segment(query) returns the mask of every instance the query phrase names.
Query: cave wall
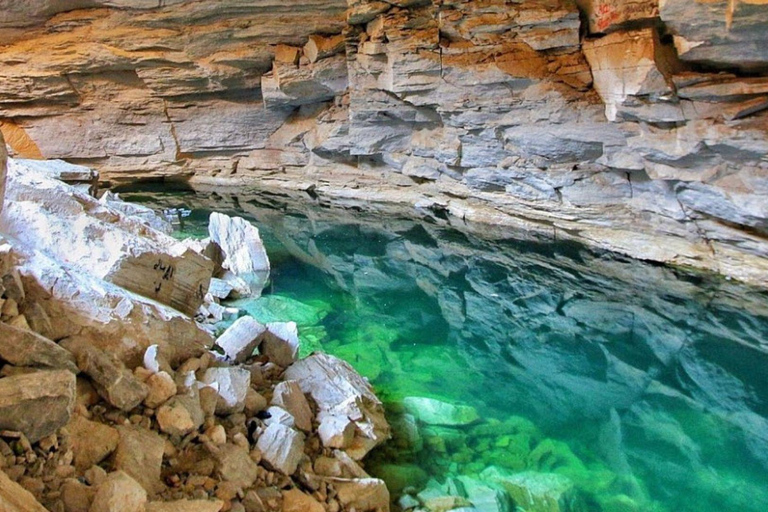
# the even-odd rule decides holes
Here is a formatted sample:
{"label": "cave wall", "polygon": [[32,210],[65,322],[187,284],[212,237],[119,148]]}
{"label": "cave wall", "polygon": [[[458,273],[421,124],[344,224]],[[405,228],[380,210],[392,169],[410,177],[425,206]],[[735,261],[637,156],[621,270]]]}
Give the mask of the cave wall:
{"label": "cave wall", "polygon": [[768,49],[768,0],[682,0],[642,1],[594,0],[473,0],[304,0],[289,3],[265,0],[31,1],[0,0],[0,124],[13,153],[28,157],[60,158],[97,167],[108,181],[118,183],[143,178],[172,178],[219,185],[253,184],[304,189],[349,201],[393,201],[457,218],[507,225],[583,242],[643,258],[707,268],[761,284],[768,278]]}

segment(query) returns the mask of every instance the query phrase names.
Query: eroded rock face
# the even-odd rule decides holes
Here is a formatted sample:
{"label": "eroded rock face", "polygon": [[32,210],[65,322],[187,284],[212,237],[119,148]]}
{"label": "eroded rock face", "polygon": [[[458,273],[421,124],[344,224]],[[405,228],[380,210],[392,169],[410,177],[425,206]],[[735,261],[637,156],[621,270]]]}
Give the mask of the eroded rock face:
{"label": "eroded rock face", "polygon": [[267,2],[204,1],[142,2],[53,2],[38,0],[3,11],[0,62],[0,125],[13,151],[23,156],[71,159],[97,167],[110,182],[165,176],[221,185],[255,184],[304,189],[360,204],[375,200],[406,203],[442,214],[567,238],[641,258],[703,267],[757,283],[766,277],[766,183],[768,143],[767,34],[768,7],[763,0],[701,1],[538,0],[527,2],[383,2],[372,0],[304,0],[279,8]]}

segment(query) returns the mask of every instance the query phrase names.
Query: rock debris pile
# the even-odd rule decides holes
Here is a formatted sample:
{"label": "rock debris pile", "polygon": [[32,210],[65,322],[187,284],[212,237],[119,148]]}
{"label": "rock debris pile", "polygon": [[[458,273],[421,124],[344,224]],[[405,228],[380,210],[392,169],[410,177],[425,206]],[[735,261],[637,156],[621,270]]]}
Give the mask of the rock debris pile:
{"label": "rock debris pile", "polygon": [[[0,509],[6,512],[149,512],[388,511],[390,498],[385,483],[368,475],[360,463],[365,454],[390,437],[382,406],[368,383],[345,362],[320,352],[297,361],[298,339],[295,323],[262,324],[247,316],[239,318],[214,341],[212,323],[239,313],[218,303],[231,295],[260,293],[270,267],[256,229],[244,221],[217,214],[212,220],[210,241],[178,243],[163,232],[163,220],[108,193],[101,201],[57,180],[56,166],[10,161],[0,244]],[[4,156],[0,183],[6,183]]]}

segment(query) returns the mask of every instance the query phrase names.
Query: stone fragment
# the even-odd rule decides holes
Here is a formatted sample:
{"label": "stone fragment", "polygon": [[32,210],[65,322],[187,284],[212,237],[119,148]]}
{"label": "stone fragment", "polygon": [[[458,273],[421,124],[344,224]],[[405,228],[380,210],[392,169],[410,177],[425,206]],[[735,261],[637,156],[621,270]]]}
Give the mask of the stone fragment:
{"label": "stone fragment", "polygon": [[202,382],[216,389],[218,393],[218,398],[216,406],[216,414],[225,415],[243,411],[248,390],[250,387],[250,381],[251,375],[249,371],[243,368],[237,367],[218,367],[208,369],[203,376]]}
{"label": "stone fragment", "polygon": [[313,415],[309,404],[301,388],[297,382],[293,381],[283,381],[274,388],[273,393],[272,404],[281,407],[290,413],[295,420],[296,427],[305,432],[311,432]]}
{"label": "stone fragment", "polygon": [[227,299],[232,293],[234,288],[231,283],[221,279],[217,278],[212,278],[209,286],[208,293],[213,297],[218,299],[223,300]]}
{"label": "stone fragment", "polygon": [[356,1],[350,3],[351,8],[347,12],[347,23],[351,25],[366,24],[381,14],[389,10],[393,6],[389,3],[381,1]]}
{"label": "stone fragment", "polygon": [[334,487],[337,491],[337,496],[344,509],[349,510],[354,509],[360,512],[378,512],[383,511],[388,512],[390,509],[390,495],[385,482],[379,479],[372,478],[350,479],[332,479]]}
{"label": "stone fragment", "polygon": [[74,455],[74,464],[79,471],[84,471],[100,462],[113,453],[116,448],[120,438],[118,431],[114,428],[101,423],[89,420],[79,415],[75,415],[67,426]]}
{"label": "stone fragment", "polygon": [[67,480],[62,484],[61,491],[61,498],[66,512],[89,512],[92,503],[97,489],[93,487],[84,484],[76,479],[72,478]]}
{"label": "stone fragment", "polygon": [[329,414],[322,417],[317,431],[322,443],[324,447],[344,449],[350,447],[354,439],[355,431],[355,424],[346,416],[333,415]]}
{"label": "stone fragment", "polygon": [[213,455],[216,461],[216,473],[222,480],[231,482],[241,489],[249,488],[257,480],[259,473],[258,466],[251,458],[248,449],[234,444],[226,444],[217,448],[217,450]]}
{"label": "stone fragment", "polygon": [[310,35],[308,41],[304,48],[304,55],[308,58],[309,62],[314,63],[321,59],[323,59],[344,51],[345,45],[345,39],[343,35],[339,34],[331,37],[325,37],[317,35]]}
{"label": "stone fragment", "polygon": [[464,492],[468,500],[479,510],[490,512],[512,512],[514,509],[508,494],[500,486],[481,481],[467,476],[460,476],[458,478],[464,488]]}
{"label": "stone fragment", "polygon": [[248,417],[253,417],[258,413],[266,409],[268,404],[266,398],[251,387],[247,391],[245,403],[245,412]]}
{"label": "stone fragment", "polygon": [[173,378],[166,372],[162,371],[153,374],[147,379],[146,383],[149,389],[149,393],[144,401],[145,406],[155,409],[177,394],[177,386]]}
{"label": "stone fragment", "polygon": [[68,351],[51,341],[31,331],[16,328],[0,322],[0,358],[16,366],[42,367],[68,370],[74,373],[79,372],[74,356]]}
{"label": "stone fragment", "polygon": [[75,407],[76,397],[76,376],[67,370],[54,370],[52,371],[35,371],[10,377],[0,378],[0,429],[20,431],[33,443],[54,433],[68,423]]}
{"label": "stone fragment", "polygon": [[145,508],[147,503],[147,493],[138,482],[122,471],[117,471],[110,474],[105,482],[101,484],[95,496],[91,507],[90,512],[145,512]]}
{"label": "stone fragment", "polygon": [[87,339],[80,337],[71,337],[62,341],[60,345],[72,353],[75,357],[79,368],[93,380],[96,389],[102,397],[115,407],[125,411],[129,411],[135,408],[147,397],[149,390],[147,386],[136,378],[122,363],[91,344]]}
{"label": "stone fragment", "polygon": [[272,406],[266,409],[266,416],[269,416],[263,420],[266,425],[279,424],[291,428],[295,427],[295,418],[287,411],[281,407],[276,406]]}
{"label": "stone fragment", "polygon": [[383,405],[374,393],[369,383],[358,374],[346,362],[327,354],[314,354],[295,363],[286,369],[284,379],[297,381],[303,392],[308,394],[313,398],[319,409],[319,415],[328,414],[348,417],[354,421],[356,426],[355,437],[350,447],[345,450],[356,460],[362,459],[369,451],[389,438],[390,430],[384,414]]}
{"label": "stone fragment", "polygon": [[[46,512],[46,508],[39,503],[30,492],[17,483],[13,481],[0,469],[0,509],[4,512]],[[0,151],[4,151],[4,143],[3,143]]]}
{"label": "stone fragment", "polygon": [[220,512],[224,507],[224,502],[220,500],[176,500],[178,501],[160,502],[152,502],[147,505],[146,512]]}
{"label": "stone fragment", "polygon": [[145,490],[150,497],[164,490],[164,486],[161,480],[161,473],[165,444],[164,438],[152,431],[138,426],[118,426],[119,440],[115,454],[114,469],[123,471],[138,482]]}
{"label": "stone fragment", "polygon": [[226,256],[222,266],[247,282],[253,296],[259,296],[269,276],[270,267],[268,258],[257,228],[241,217],[231,217],[215,212],[211,214],[209,225],[209,232],[211,240],[219,245]]}
{"label": "stone fragment", "polygon": [[294,65],[298,65],[301,54],[301,49],[297,47],[281,44],[275,46],[275,61],[287,64]]}
{"label": "stone fragment", "polygon": [[232,362],[241,363],[250,357],[261,341],[264,334],[268,328],[252,317],[248,316],[243,316],[235,321],[215,342],[218,347],[222,348],[227,359]]}
{"label": "stone fragment", "polygon": [[159,408],[156,414],[157,420],[162,431],[168,434],[173,435],[184,436],[198,429],[204,422],[205,416],[200,403],[200,395],[196,392],[190,392],[182,395],[176,395]]}
{"label": "stone fragment", "polygon": [[291,428],[275,423],[268,426],[261,434],[257,443],[257,448],[261,451],[263,460],[269,464],[272,468],[286,475],[292,475],[296,470],[303,456],[304,446],[304,436]]}
{"label": "stone fragment", "polygon": [[407,411],[419,420],[429,425],[456,426],[468,425],[477,422],[480,418],[477,412],[473,407],[462,405],[455,405],[434,399],[423,397],[406,397],[403,401],[403,405]]}
{"label": "stone fragment", "polygon": [[261,347],[261,352],[268,357],[270,361],[282,367],[287,367],[293,363],[297,359],[299,347],[298,329],[295,322],[274,322],[267,324],[267,331],[264,335],[263,341]]}
{"label": "stone fragment", "polygon": [[6,147],[6,143],[3,136],[2,132],[0,132],[0,213],[2,213],[4,204],[6,184],[8,156]]}
{"label": "stone fragment", "polygon": [[286,491],[282,491],[283,503],[282,512],[325,512],[323,505],[314,498],[298,489],[294,488]]}
{"label": "stone fragment", "polygon": [[22,312],[30,326],[31,330],[45,338],[50,339],[53,337],[54,333],[53,327],[50,318],[43,307],[37,302],[29,302],[24,305]]}

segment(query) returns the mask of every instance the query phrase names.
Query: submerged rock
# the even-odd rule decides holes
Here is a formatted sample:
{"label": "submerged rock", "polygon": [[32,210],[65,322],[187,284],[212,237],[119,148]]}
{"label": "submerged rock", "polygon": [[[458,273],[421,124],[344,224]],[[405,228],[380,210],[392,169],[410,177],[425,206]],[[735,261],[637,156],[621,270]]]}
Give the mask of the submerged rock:
{"label": "submerged rock", "polygon": [[552,473],[525,472],[512,474],[494,467],[489,467],[481,473],[480,479],[497,484],[506,490],[516,506],[532,512],[582,512],[587,510],[576,489],[573,482],[567,477]]}
{"label": "submerged rock", "polygon": [[473,407],[462,405],[454,405],[439,400],[423,397],[406,397],[403,402],[406,410],[419,420],[429,425],[448,426],[458,426],[469,425],[480,420],[478,413]]}

